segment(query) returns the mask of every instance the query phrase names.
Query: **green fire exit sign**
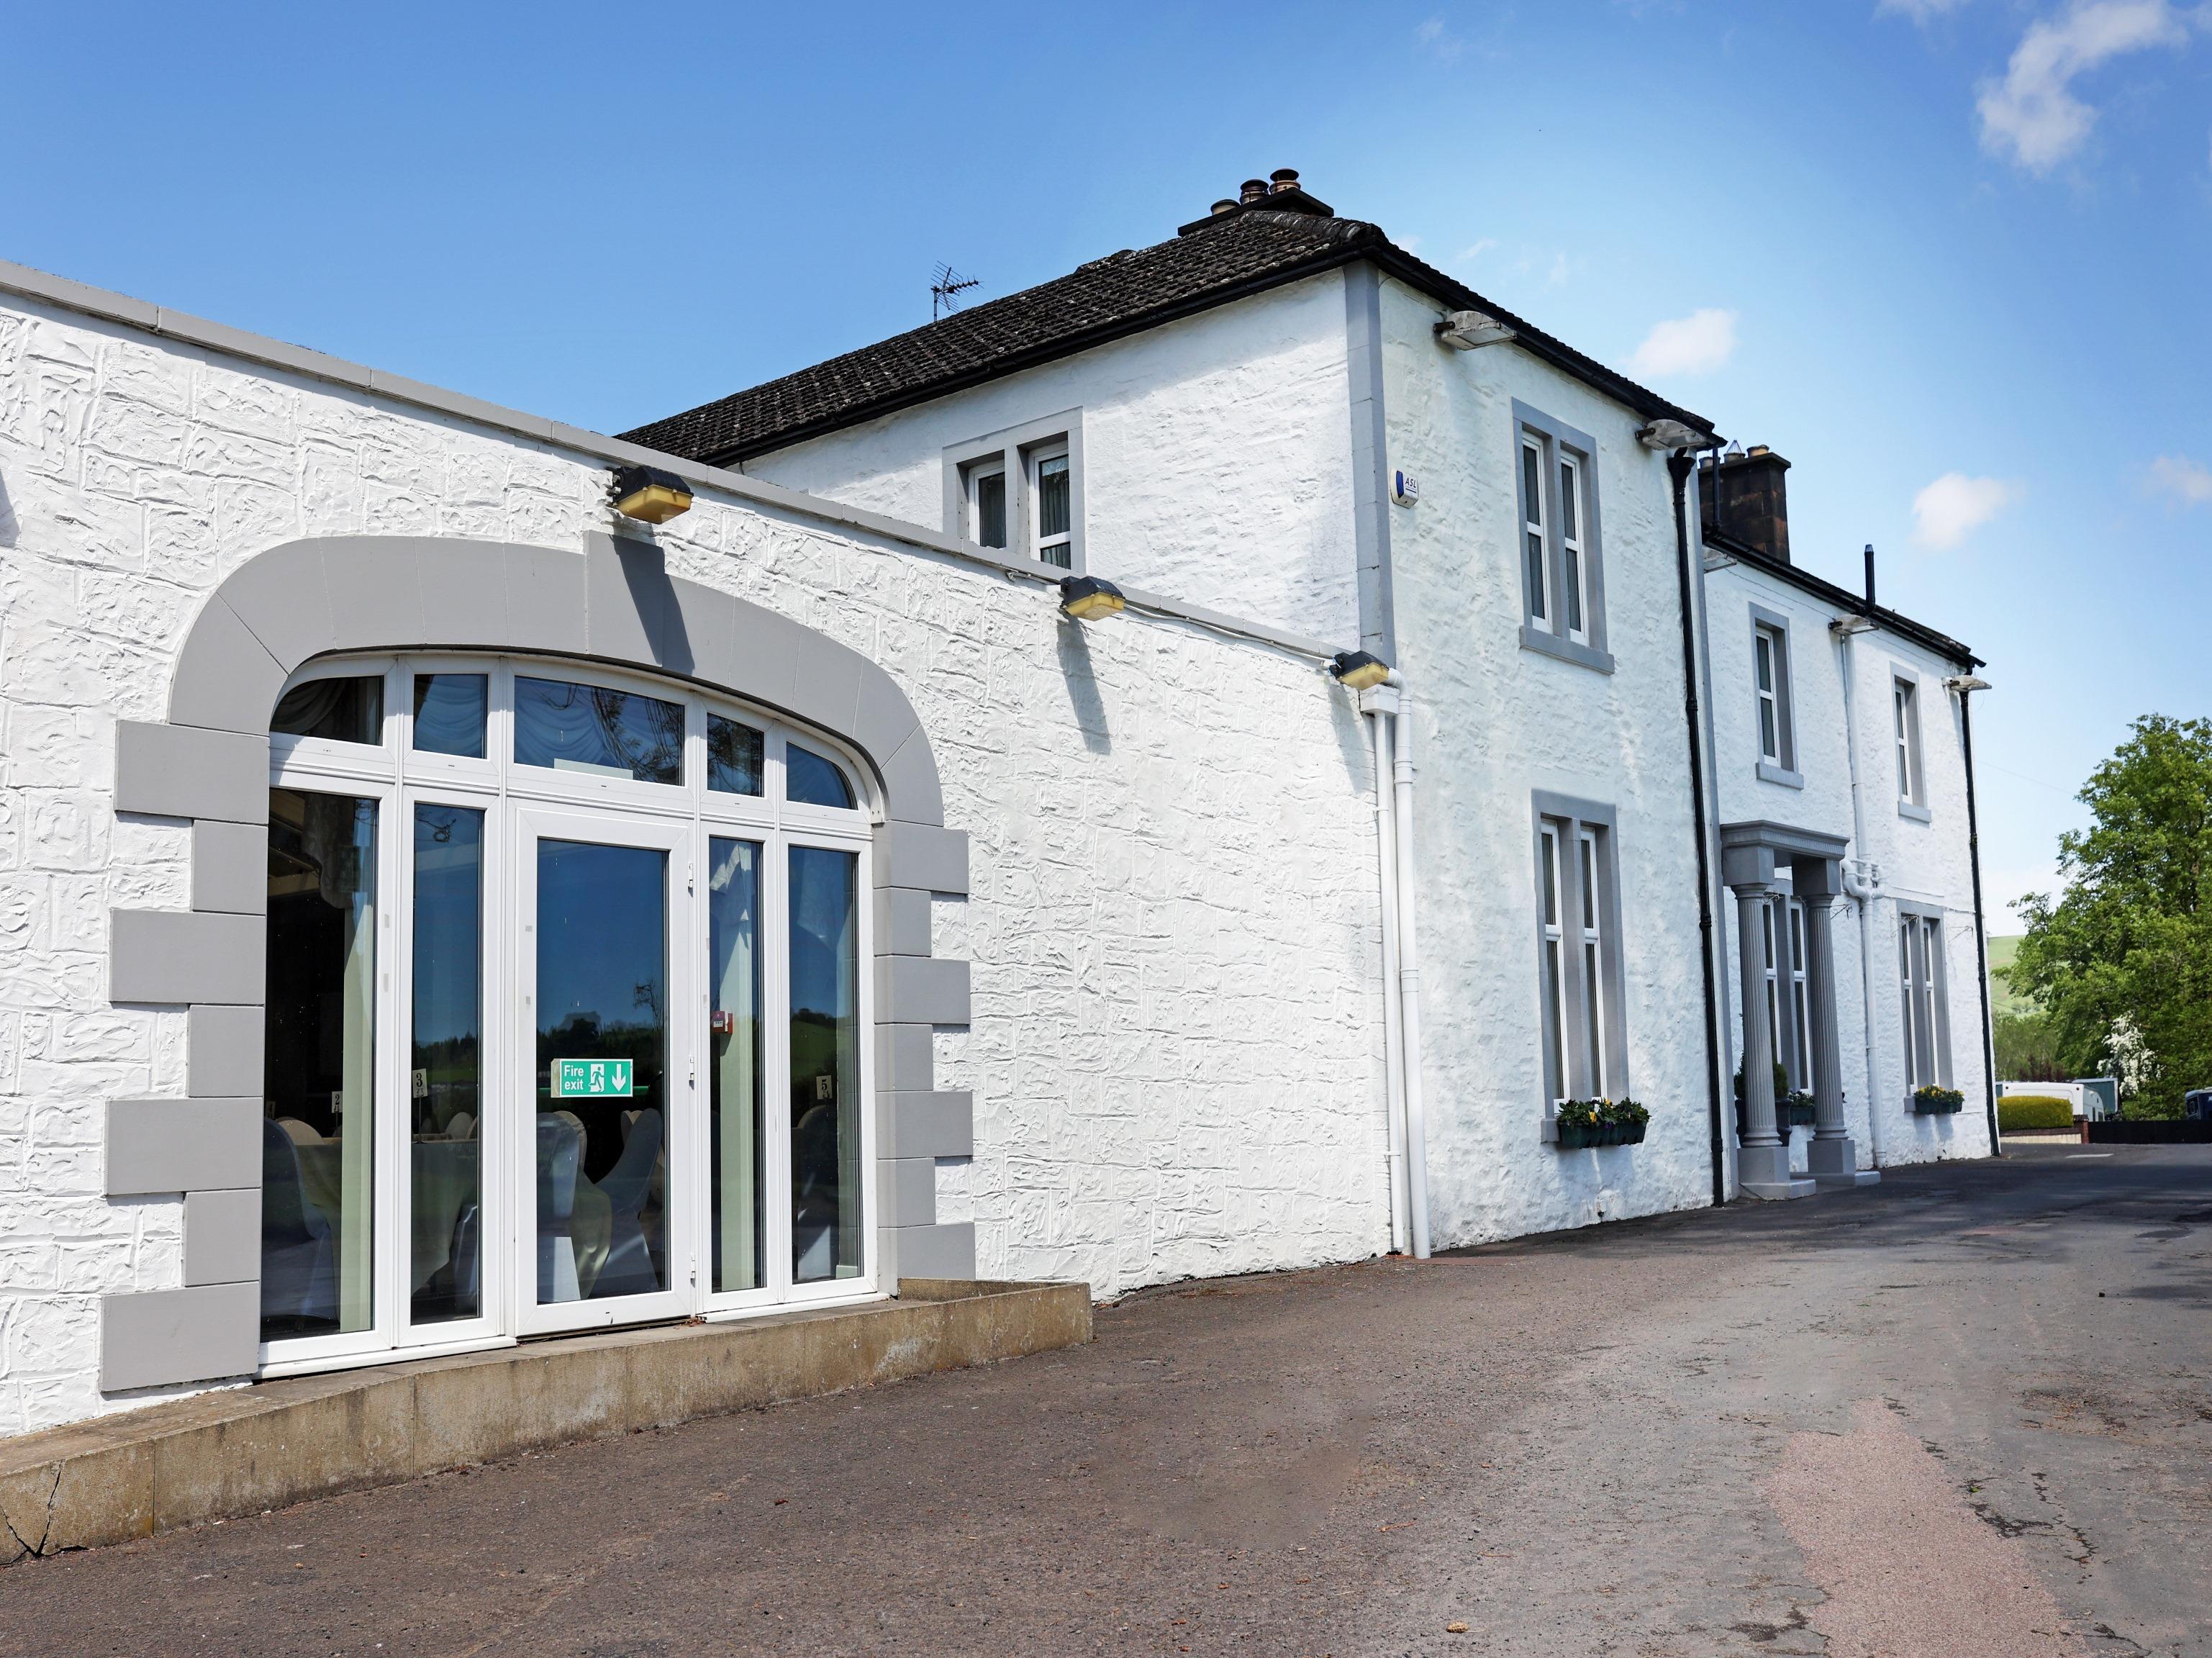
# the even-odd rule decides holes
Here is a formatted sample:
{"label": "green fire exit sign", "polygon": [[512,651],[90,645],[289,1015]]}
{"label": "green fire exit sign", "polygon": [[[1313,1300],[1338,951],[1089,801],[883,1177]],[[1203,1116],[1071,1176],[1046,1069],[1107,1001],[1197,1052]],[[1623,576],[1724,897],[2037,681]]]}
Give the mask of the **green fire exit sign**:
{"label": "green fire exit sign", "polygon": [[550,1092],[555,1098],[626,1098],[633,1096],[633,1061],[626,1059],[556,1059],[550,1067]]}

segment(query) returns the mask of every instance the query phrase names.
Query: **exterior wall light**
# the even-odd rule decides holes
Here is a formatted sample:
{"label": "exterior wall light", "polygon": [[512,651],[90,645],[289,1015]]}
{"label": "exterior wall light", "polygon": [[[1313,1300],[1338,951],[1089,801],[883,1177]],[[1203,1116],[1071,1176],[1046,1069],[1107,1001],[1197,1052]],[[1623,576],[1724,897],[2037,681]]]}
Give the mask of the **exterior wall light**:
{"label": "exterior wall light", "polygon": [[1470,350],[1491,344],[1507,343],[1516,337],[1516,330],[1485,313],[1474,310],[1462,310],[1450,313],[1435,325],[1434,331],[1440,342],[1459,350]]}
{"label": "exterior wall light", "polygon": [[1059,584],[1061,612],[1081,622],[1121,613],[1127,604],[1123,594],[1113,583],[1091,575],[1064,578]]}
{"label": "exterior wall light", "polygon": [[1362,691],[1382,685],[1387,682],[1392,671],[1389,665],[1365,650],[1339,653],[1330,660],[1329,670],[1340,683],[1355,691]]}
{"label": "exterior wall light", "polygon": [[661,524],[689,510],[694,502],[690,489],[678,476],[663,470],[643,466],[629,466],[615,471],[611,495],[616,510],[624,515],[650,524]]}
{"label": "exterior wall light", "polygon": [[1991,683],[1974,675],[1948,677],[1944,683],[1948,689],[1962,695],[1972,692],[1991,689]]}
{"label": "exterior wall light", "polygon": [[1712,434],[1701,432],[1681,422],[1668,417],[1653,421],[1638,432],[1638,439],[1646,447],[1660,451],[1675,451],[1710,447],[1716,440]]}

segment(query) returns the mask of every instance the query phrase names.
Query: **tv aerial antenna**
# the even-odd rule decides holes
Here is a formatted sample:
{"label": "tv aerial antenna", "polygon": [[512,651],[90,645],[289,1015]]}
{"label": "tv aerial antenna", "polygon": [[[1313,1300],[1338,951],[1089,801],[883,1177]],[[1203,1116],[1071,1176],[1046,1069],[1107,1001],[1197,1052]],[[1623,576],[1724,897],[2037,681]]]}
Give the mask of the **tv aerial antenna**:
{"label": "tv aerial antenna", "polygon": [[980,278],[961,277],[948,264],[941,262],[936,265],[931,290],[933,297],[933,322],[959,309],[959,296],[963,292],[980,285]]}

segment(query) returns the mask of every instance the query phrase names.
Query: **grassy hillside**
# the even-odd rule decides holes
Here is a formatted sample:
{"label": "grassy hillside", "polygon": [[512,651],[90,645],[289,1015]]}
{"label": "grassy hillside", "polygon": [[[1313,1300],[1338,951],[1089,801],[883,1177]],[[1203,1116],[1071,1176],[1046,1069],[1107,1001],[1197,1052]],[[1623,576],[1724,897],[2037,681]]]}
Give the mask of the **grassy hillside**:
{"label": "grassy hillside", "polygon": [[2033,999],[2016,993],[2010,989],[2008,970],[2014,961],[2021,938],[2021,935],[1990,936],[1987,940],[1992,987],[1992,1013],[1996,1018],[2028,1014],[2039,1010]]}

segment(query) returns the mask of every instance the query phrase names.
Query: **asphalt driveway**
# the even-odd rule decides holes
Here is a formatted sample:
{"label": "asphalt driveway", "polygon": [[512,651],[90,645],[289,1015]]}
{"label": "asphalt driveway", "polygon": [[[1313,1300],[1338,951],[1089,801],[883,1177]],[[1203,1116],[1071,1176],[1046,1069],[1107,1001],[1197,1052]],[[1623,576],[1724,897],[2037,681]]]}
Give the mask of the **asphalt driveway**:
{"label": "asphalt driveway", "polygon": [[0,1572],[0,1651],[9,1654],[508,1655],[652,1658],[707,1653],[1767,1654],[2212,1654],[2212,1148],[2054,1147],[1893,1174],[1878,1188],[1791,1205],[1735,1206],[1465,1253],[1154,1291],[1102,1311],[1089,1348],[558,1451]]}

